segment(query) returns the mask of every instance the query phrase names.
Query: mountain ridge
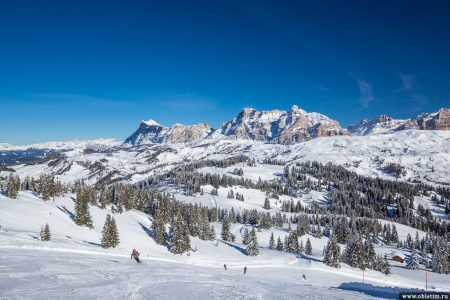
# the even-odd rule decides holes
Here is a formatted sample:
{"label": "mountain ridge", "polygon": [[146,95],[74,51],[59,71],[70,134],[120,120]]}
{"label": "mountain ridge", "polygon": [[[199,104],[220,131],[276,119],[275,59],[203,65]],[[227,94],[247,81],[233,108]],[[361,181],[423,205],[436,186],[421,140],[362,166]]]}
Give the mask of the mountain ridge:
{"label": "mountain ridge", "polygon": [[442,108],[438,111],[433,113],[425,113],[419,114],[416,118],[406,119],[394,119],[387,115],[383,115],[371,120],[365,119],[356,124],[347,127],[348,131],[353,135],[366,135],[384,133],[410,129],[425,130],[450,130],[450,109],[446,108]]}

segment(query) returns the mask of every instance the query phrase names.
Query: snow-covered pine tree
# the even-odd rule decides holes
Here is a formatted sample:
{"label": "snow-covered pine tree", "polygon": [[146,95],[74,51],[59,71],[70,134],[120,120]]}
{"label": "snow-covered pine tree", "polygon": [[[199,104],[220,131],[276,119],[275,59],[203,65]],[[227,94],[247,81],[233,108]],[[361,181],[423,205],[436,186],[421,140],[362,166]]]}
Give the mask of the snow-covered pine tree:
{"label": "snow-covered pine tree", "polygon": [[376,267],[376,253],[374,249],[374,246],[371,240],[369,239],[370,240],[366,240],[364,247],[365,247],[366,265],[368,268],[373,269]]}
{"label": "snow-covered pine tree", "polygon": [[109,248],[109,230],[111,221],[111,217],[110,214],[107,214],[106,218],[102,231],[101,246],[104,248]]}
{"label": "snow-covered pine tree", "polygon": [[250,240],[250,233],[248,229],[246,228],[245,227],[244,232],[242,235],[242,244],[247,245],[249,244]]}
{"label": "snow-covered pine tree", "polygon": [[102,236],[101,243],[102,247],[107,248],[114,248],[118,246],[120,242],[119,235],[116,222],[114,218],[109,213],[106,217],[106,218],[102,232]]}
{"label": "snow-covered pine tree", "polygon": [[209,234],[209,240],[212,240],[216,239],[216,234],[214,226],[211,223]]}
{"label": "snow-covered pine tree", "polygon": [[308,255],[312,255],[312,247],[309,237],[306,242],[305,250],[305,254]]}
{"label": "snow-covered pine tree", "polygon": [[281,240],[280,235],[277,240],[276,249],[276,250],[281,251],[283,251],[283,242]]}
{"label": "snow-covered pine tree", "polygon": [[300,254],[304,252],[305,249],[304,248],[303,242],[304,241],[300,240],[298,253]]}
{"label": "snow-covered pine tree", "polygon": [[269,199],[267,196],[265,199],[264,205],[264,209],[269,210],[271,208]]}
{"label": "snow-covered pine tree", "polygon": [[299,251],[298,237],[296,232],[295,231],[291,231],[288,238],[287,249],[284,251],[288,252],[293,253],[298,253]]}
{"label": "snow-covered pine tree", "polygon": [[50,241],[51,237],[50,227],[49,226],[47,222],[46,225],[43,227],[41,227],[40,236],[40,240],[43,241]]}
{"label": "snow-covered pine tree", "polygon": [[152,228],[154,232],[155,240],[157,244],[164,245],[166,244],[166,231],[164,218],[162,212],[158,212],[155,216],[152,224]]}
{"label": "snow-covered pine tree", "polygon": [[323,235],[322,230],[320,225],[317,225],[316,236],[316,238],[321,239]]}
{"label": "snow-covered pine tree", "polygon": [[269,244],[269,249],[274,250],[275,248],[275,241],[273,232],[272,232],[270,237]]}
{"label": "snow-covered pine tree", "polygon": [[338,243],[345,244],[347,243],[349,239],[351,234],[349,225],[346,218],[341,218],[337,224],[333,232],[334,233],[336,234],[336,238]]}
{"label": "snow-covered pine tree", "polygon": [[225,217],[224,215],[223,221],[221,234],[221,238],[225,241],[232,241],[232,234],[230,231],[230,224],[227,214]]}
{"label": "snow-covered pine tree", "polygon": [[13,198],[11,199],[16,199],[18,195],[19,190],[21,185],[20,180],[18,176],[15,176],[11,173],[8,180],[7,187],[7,193],[8,197]]}
{"label": "snow-covered pine tree", "polygon": [[89,191],[82,186],[77,189],[76,197],[75,210],[75,223],[80,226],[85,226],[92,229],[93,227],[93,222],[91,216],[89,212]]}
{"label": "snow-covered pine tree", "polygon": [[187,251],[190,249],[186,249],[187,247],[185,234],[187,236],[186,229],[183,224],[182,218],[180,214],[178,214],[173,220],[171,224],[170,237],[170,241],[169,243],[170,247],[170,251],[174,254],[181,254]]}
{"label": "snow-covered pine tree", "polygon": [[392,225],[391,236],[391,243],[393,244],[397,244],[399,241],[397,230],[395,224]]}
{"label": "snow-covered pine tree", "polygon": [[112,215],[111,220],[109,233],[110,241],[110,247],[113,248],[117,247],[119,245],[120,241],[119,234],[116,222],[114,217]]}
{"label": "snow-covered pine tree", "polygon": [[416,230],[416,233],[414,243],[414,248],[416,249],[420,249],[420,241],[418,232]]}
{"label": "snow-covered pine tree", "polygon": [[413,248],[411,254],[406,260],[406,266],[407,268],[412,270],[416,270],[420,269],[420,266],[418,257],[416,248]]}
{"label": "snow-covered pine tree", "polygon": [[381,268],[381,272],[385,275],[388,276],[392,274],[391,272],[390,265],[387,258],[387,256],[385,253],[383,261]]}
{"label": "snow-covered pine tree", "polygon": [[234,224],[234,222],[235,224],[237,220],[236,218],[236,214],[233,207],[232,207],[229,214],[229,219],[230,223]]}
{"label": "snow-covered pine tree", "polygon": [[340,268],[340,247],[336,240],[336,239],[333,235],[329,240],[324,251],[324,256],[323,263],[329,266],[337,268]]}
{"label": "snow-covered pine tree", "polygon": [[434,272],[439,273],[448,274],[450,271],[449,253],[447,242],[445,239],[437,238],[436,238],[434,242],[433,250],[433,254],[431,262],[431,268]]}
{"label": "snow-covered pine tree", "polygon": [[384,262],[383,257],[381,254],[377,254],[376,257],[376,261],[375,265],[373,269],[377,271],[380,271],[381,272],[383,265]]}
{"label": "snow-covered pine tree", "polygon": [[250,233],[250,240],[248,245],[247,246],[246,251],[247,255],[251,256],[255,256],[259,254],[259,248],[257,239],[256,232],[254,228],[252,228],[252,230]]}
{"label": "snow-covered pine tree", "polygon": [[363,244],[360,236],[356,237],[357,236],[353,236],[349,241],[346,246],[345,253],[346,257],[345,262],[351,266],[357,268],[364,270],[367,264],[366,261],[365,253]]}

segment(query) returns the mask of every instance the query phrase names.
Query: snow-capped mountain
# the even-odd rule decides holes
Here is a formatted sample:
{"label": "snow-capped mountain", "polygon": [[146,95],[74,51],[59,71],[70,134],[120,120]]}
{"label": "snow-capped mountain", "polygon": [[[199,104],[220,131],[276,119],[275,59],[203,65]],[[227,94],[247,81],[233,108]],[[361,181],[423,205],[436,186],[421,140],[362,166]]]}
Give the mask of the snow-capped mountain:
{"label": "snow-capped mountain", "polygon": [[125,140],[125,144],[138,145],[153,143],[163,143],[167,144],[180,143],[186,143],[196,141],[204,138],[209,135],[212,130],[210,126],[204,123],[193,125],[189,125],[175,124],[170,127],[166,127],[157,123],[157,122],[153,120],[142,121],[138,129],[129,137]]}
{"label": "snow-capped mountain", "polygon": [[382,115],[377,118],[372,120],[365,119],[354,125],[350,125],[348,128],[349,133],[352,135],[357,135],[359,136],[373,134],[377,134],[391,132],[398,129],[401,126],[405,124],[408,120],[394,119],[386,115]]}
{"label": "snow-capped mountain", "polygon": [[406,129],[417,128],[423,130],[450,130],[450,109],[446,108],[441,108],[438,112],[432,113],[426,113],[419,115],[416,119],[410,120],[411,121],[406,123],[399,129]]}
{"label": "snow-capped mountain", "polygon": [[347,131],[341,128],[338,122],[331,119],[324,115],[317,113],[308,113],[294,105],[290,110],[286,111],[281,110],[259,111],[252,108],[245,108],[233,119],[225,123],[212,134],[212,137],[224,137],[227,139],[241,139],[252,140],[283,144],[288,144],[305,141],[318,137],[341,135],[347,135]]}
{"label": "snow-capped mountain", "polygon": [[385,133],[402,130],[414,129],[425,130],[450,130],[450,109],[442,108],[438,112],[432,113],[424,113],[413,119],[408,119],[404,120],[398,119],[394,119],[386,115],[382,115],[373,120],[364,119],[357,124],[349,126],[348,129],[351,135],[365,135]]}
{"label": "snow-capped mountain", "polygon": [[41,149],[67,150],[70,149],[81,149],[94,147],[95,148],[105,148],[117,146],[121,144],[121,142],[117,140],[113,139],[104,139],[100,139],[90,140],[81,140],[59,141],[54,141],[34,144],[18,146],[5,143],[0,143],[0,150],[8,151],[13,150]]}

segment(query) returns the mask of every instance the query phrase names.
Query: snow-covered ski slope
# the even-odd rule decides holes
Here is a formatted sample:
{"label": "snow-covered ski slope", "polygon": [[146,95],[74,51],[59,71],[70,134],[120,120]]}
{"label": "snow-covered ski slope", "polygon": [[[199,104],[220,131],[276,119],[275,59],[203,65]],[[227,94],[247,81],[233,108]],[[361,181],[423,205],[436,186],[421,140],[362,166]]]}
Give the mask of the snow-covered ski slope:
{"label": "snow-covered ski slope", "polygon": [[[80,147],[65,151],[63,156],[38,164],[23,164],[12,166],[21,177],[30,176],[36,177],[44,173],[54,173],[64,182],[72,182],[78,179],[83,179],[93,183],[102,178],[115,179],[128,182],[135,182],[145,179],[150,175],[163,172],[179,164],[197,160],[226,158],[231,156],[244,155],[259,161],[269,158],[277,159],[287,164],[308,161],[330,162],[344,166],[361,174],[392,179],[398,178],[386,170],[390,163],[398,164],[404,170],[399,174],[399,180],[419,180],[433,184],[450,182],[450,131],[434,131],[406,130],[392,133],[363,136],[340,136],[316,138],[309,141],[290,145],[271,144],[246,140],[216,140],[206,139],[196,143],[167,145],[153,144],[136,147],[112,147],[98,151],[93,150],[87,151]],[[254,177],[258,176],[258,170],[253,170]]]}
{"label": "snow-covered ski slope", "polygon": [[[362,284],[362,271],[343,265],[341,269],[327,267],[321,262],[323,246],[328,242],[325,237],[317,239],[311,235],[301,236],[304,244],[309,237],[313,246],[313,256],[299,256],[268,249],[268,242],[271,233],[282,238],[288,234],[286,228],[280,229],[274,228],[257,232],[261,254],[251,258],[243,253],[245,246],[241,244],[242,232],[246,225],[234,224],[231,229],[237,237],[237,242],[207,241],[191,238],[192,248],[197,250],[183,255],[172,255],[165,246],[157,245],[152,237],[151,219],[142,212],[130,211],[114,215],[118,226],[121,243],[117,249],[104,249],[99,246],[103,223],[109,210],[91,206],[90,211],[94,221],[94,230],[78,226],[73,222],[74,202],[71,195],[45,201],[27,192],[20,192],[18,199],[11,199],[0,195],[0,299],[53,299],[58,298],[81,299],[147,299],[151,298],[166,299],[303,299],[348,299],[397,298],[398,291],[424,289],[424,272],[405,269],[404,264],[392,262],[392,276],[386,277],[377,271],[365,271],[365,284]],[[429,286],[432,290],[449,291],[448,276],[429,272]],[[41,225],[50,224],[52,238],[50,242],[38,241],[38,235]],[[404,239],[408,233],[415,234],[415,230],[400,224],[396,224],[400,239]],[[129,256],[132,248],[137,248],[141,253],[143,264],[137,265]],[[380,253],[393,253],[399,250],[379,244],[375,250]],[[217,232],[221,231],[221,223],[214,223]],[[242,274],[244,265],[248,267],[247,275]],[[223,264],[227,264],[228,270],[224,271]],[[307,280],[301,278],[304,273]],[[205,190],[205,197],[210,194]],[[420,237],[425,234],[419,231]]]}

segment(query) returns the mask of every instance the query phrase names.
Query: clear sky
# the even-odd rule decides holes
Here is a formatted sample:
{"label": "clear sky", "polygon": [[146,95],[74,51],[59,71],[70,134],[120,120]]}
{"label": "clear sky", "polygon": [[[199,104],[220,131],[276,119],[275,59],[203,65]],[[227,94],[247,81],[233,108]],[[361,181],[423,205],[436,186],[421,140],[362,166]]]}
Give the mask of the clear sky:
{"label": "clear sky", "polygon": [[336,119],[344,126],[383,114],[399,118],[413,117],[422,112],[431,112],[450,105],[450,1],[320,1],[209,0],[205,1],[90,1],[24,1],[0,1],[0,141],[18,145],[51,140],[86,139],[105,137],[123,139],[134,131],[142,119],[155,119],[161,124],[206,122],[215,127],[230,119],[244,107],[260,109],[289,109],[294,103],[308,111],[317,111]]}

